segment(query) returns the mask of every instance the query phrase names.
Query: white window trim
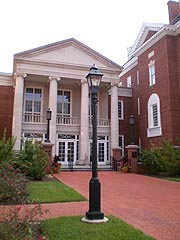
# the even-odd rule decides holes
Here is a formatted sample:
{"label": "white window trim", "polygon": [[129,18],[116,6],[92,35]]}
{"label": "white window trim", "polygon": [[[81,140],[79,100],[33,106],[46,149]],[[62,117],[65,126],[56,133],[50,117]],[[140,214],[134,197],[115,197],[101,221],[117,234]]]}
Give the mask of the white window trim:
{"label": "white window trim", "polygon": [[[119,114],[118,115],[118,119],[120,120],[124,120],[124,102],[122,100],[118,100],[118,103],[121,102],[121,117],[120,119]],[[119,109],[118,108],[118,114],[119,113]]]}
{"label": "white window trim", "polygon": [[131,76],[128,76],[127,79],[127,87],[130,88],[132,87],[132,81]]}
{"label": "white window trim", "polygon": [[[160,109],[160,101],[159,96],[155,93],[154,93],[149,97],[148,104],[148,124],[147,133],[147,137],[154,137],[161,136],[162,134],[161,122]],[[157,104],[158,120],[158,126],[154,126],[153,123],[153,118],[152,105],[154,105]]]}
{"label": "white window trim", "polygon": [[[149,64],[148,63],[149,73],[149,85],[152,86],[156,84],[156,79],[155,64],[155,60],[151,60]],[[154,75],[153,73],[154,78],[152,78],[152,74],[151,70],[153,66],[154,68]]]}
{"label": "white window trim", "polygon": [[141,113],[140,108],[140,99],[139,96],[137,100],[138,110],[138,115],[140,115],[140,111]]}
{"label": "white window trim", "polygon": [[139,71],[138,69],[136,73],[137,80],[137,84],[138,86],[140,82],[139,75]]}
{"label": "white window trim", "polygon": [[[57,91],[62,91],[63,92],[67,91],[70,92],[71,101],[70,102],[70,117],[72,117],[72,101],[73,95],[72,97],[73,93],[72,95],[72,90],[68,89],[59,89],[58,87]],[[66,116],[67,115],[63,113],[62,116]],[[57,113],[57,116],[62,114]],[[57,96],[58,96],[58,95],[57,94]]]}
{"label": "white window trim", "polygon": [[[26,113],[25,109],[26,99],[26,89],[28,88],[32,88],[34,92],[34,89],[41,89],[42,93],[41,91],[42,96],[41,101],[41,110],[40,115],[42,115],[43,109],[43,101],[44,103],[43,98],[44,94],[43,90],[45,90],[41,87],[35,86],[26,86],[24,89],[24,105],[23,110],[24,108],[24,115]],[[31,113],[34,114],[34,111]],[[29,113],[30,115],[30,112],[26,112]]]}

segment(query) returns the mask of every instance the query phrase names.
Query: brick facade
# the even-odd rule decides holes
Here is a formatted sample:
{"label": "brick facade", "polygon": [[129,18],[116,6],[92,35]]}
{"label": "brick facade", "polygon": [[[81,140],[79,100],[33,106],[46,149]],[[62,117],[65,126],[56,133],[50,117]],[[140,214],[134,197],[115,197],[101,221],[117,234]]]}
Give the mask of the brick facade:
{"label": "brick facade", "polygon": [[[180,126],[179,122],[180,118],[180,74],[179,76],[180,68],[180,34],[177,29],[175,34],[171,34],[170,30],[159,36],[155,42],[154,34],[159,31],[154,32],[150,29],[144,41],[136,48],[136,52],[130,60],[125,66],[124,71],[121,75],[120,80],[123,86],[126,86],[126,81],[128,76],[131,76],[133,93],[132,102],[132,112],[135,117],[136,144],[138,144],[138,138],[140,139],[142,147],[145,148],[150,146],[151,142],[158,146],[161,145],[163,139],[172,139],[175,145],[178,137],[180,140]],[[147,137],[148,121],[148,99],[154,92],[159,96],[160,102],[160,110],[162,134],[156,137]],[[150,87],[149,78],[149,68],[148,64],[153,60],[155,64],[155,73],[156,83]],[[138,113],[138,97],[140,104],[140,113]],[[137,81],[137,70],[139,73],[139,81]],[[174,11],[173,14],[173,18],[177,17]],[[136,64],[132,61],[132,60],[136,58]],[[176,14],[180,14],[178,10]],[[162,27],[160,31],[163,31]]]}
{"label": "brick facade", "polygon": [[14,99],[13,87],[9,86],[0,86],[0,139],[3,135],[4,129],[6,129],[7,138],[8,136],[9,138],[12,134],[12,127],[13,109],[13,97]]}

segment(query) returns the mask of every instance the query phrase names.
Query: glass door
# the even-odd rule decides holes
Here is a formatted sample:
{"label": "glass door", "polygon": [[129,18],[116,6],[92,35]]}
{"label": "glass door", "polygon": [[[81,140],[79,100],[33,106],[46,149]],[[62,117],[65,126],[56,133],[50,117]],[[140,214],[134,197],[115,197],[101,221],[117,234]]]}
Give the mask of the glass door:
{"label": "glass door", "polygon": [[60,141],[58,145],[58,152],[59,158],[62,163],[67,164],[69,162],[73,162],[74,160],[75,154],[74,141],[64,140],[65,141]]}

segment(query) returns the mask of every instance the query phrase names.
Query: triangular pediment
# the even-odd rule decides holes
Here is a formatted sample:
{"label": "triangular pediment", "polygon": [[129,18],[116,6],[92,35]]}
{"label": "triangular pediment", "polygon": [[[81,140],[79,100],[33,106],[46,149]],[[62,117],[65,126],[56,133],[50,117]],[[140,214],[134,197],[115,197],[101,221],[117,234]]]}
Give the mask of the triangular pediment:
{"label": "triangular pediment", "polygon": [[133,55],[134,50],[135,51],[142,45],[151,37],[159,31],[164,25],[165,24],[149,23],[143,23],[143,24],[140,30],[132,47],[129,54],[132,55]]}
{"label": "triangular pediment", "polygon": [[15,55],[15,59],[19,59],[28,61],[44,62],[58,64],[58,63],[63,64],[70,64],[76,66],[76,65],[81,66],[90,66],[94,63],[99,67],[109,68],[116,69],[121,69],[121,67],[117,64],[100,54],[82,43],[73,38],[72,38],[44,46],[27,51],[16,54]]}

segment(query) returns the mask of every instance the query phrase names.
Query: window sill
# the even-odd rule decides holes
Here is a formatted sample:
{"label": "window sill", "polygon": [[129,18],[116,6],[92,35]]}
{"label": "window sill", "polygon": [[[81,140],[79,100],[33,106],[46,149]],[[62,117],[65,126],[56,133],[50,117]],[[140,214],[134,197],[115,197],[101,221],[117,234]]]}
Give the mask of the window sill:
{"label": "window sill", "polygon": [[148,128],[147,131],[147,136],[148,138],[153,137],[157,137],[162,135],[162,129],[159,125],[158,127]]}

